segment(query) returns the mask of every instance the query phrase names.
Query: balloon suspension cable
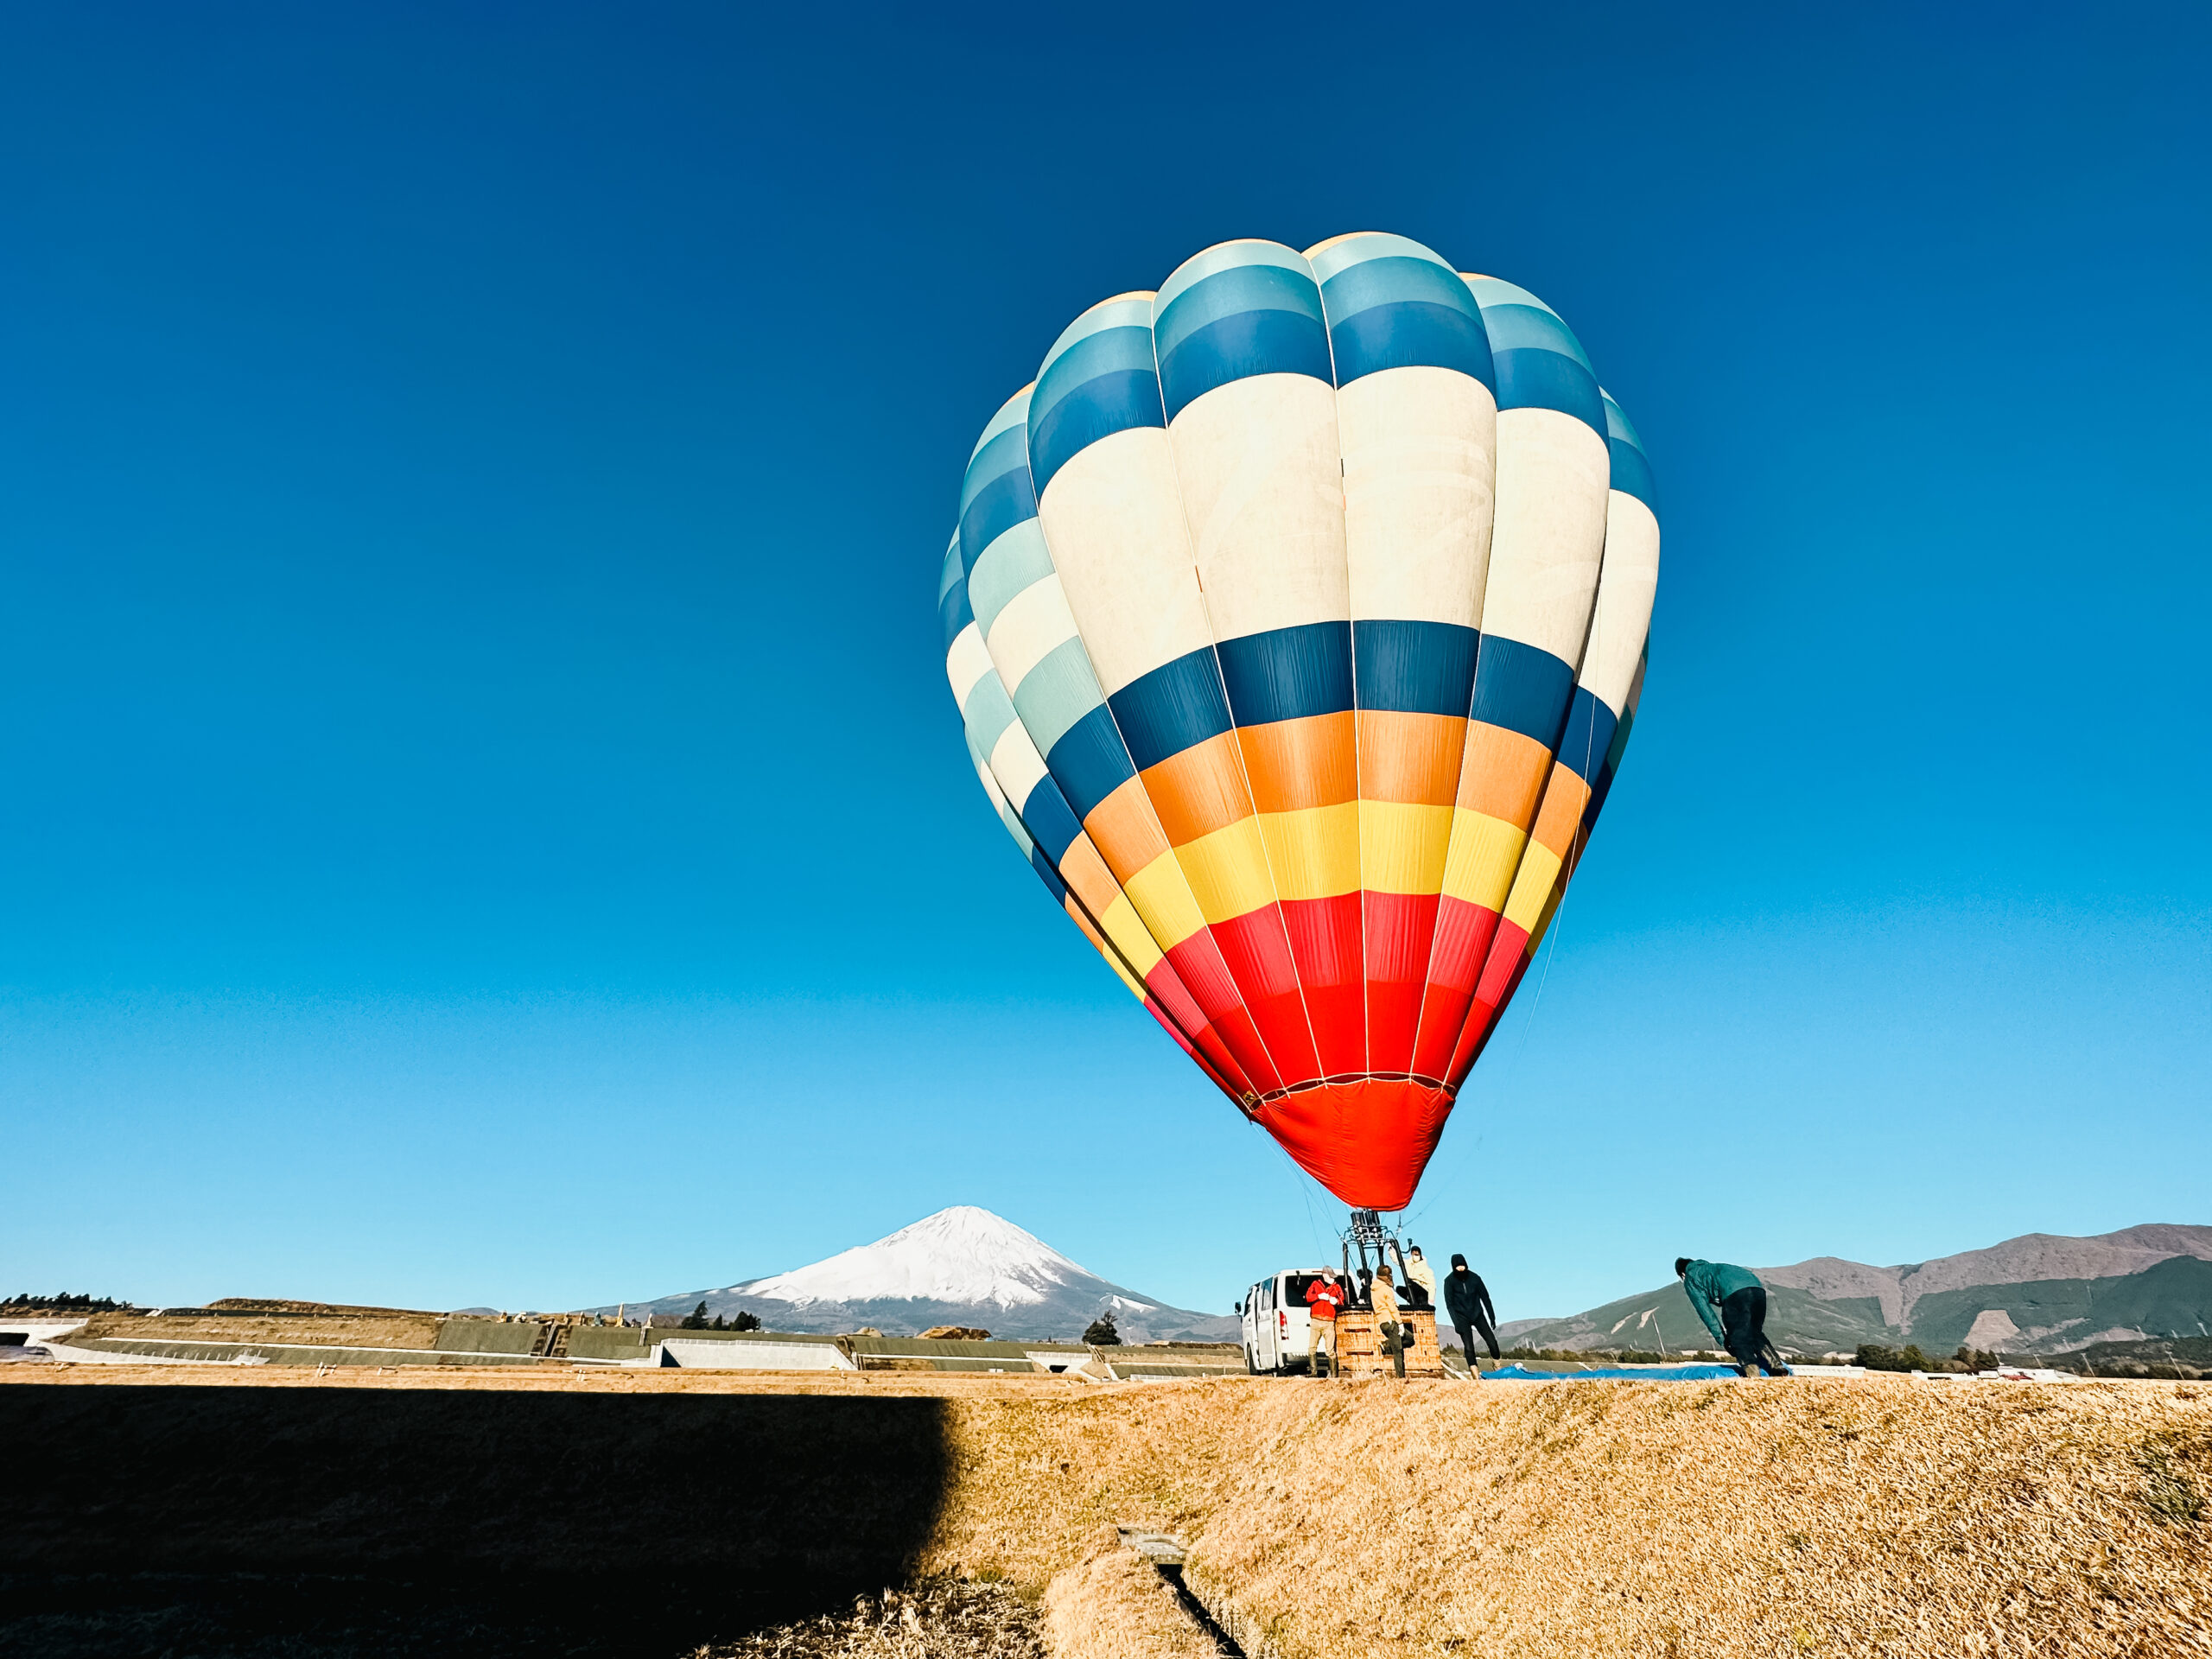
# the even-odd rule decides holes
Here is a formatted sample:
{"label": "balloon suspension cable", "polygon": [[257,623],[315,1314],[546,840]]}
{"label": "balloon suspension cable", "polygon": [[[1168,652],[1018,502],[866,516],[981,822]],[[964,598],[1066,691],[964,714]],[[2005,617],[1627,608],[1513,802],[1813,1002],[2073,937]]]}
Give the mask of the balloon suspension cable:
{"label": "balloon suspension cable", "polygon": [[[1408,1271],[1403,1243],[1394,1227],[1384,1222],[1377,1210],[1356,1208],[1350,1212],[1349,1224],[1340,1236],[1344,1277],[1348,1285],[1357,1284],[1361,1301],[1371,1300],[1371,1284],[1377,1270],[1395,1258],[1394,1277],[1402,1294],[1412,1281]],[[1356,1252],[1358,1264],[1356,1280],[1351,1262]],[[1373,1252],[1371,1265],[1369,1253]]]}

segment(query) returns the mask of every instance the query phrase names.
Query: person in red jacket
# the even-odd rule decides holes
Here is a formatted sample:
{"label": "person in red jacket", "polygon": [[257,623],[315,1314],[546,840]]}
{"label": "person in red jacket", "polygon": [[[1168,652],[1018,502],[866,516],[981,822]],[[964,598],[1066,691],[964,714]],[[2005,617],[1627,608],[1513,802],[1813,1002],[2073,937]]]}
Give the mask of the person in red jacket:
{"label": "person in red jacket", "polygon": [[1315,1377],[1329,1376],[1335,1347],[1335,1319],[1338,1310],[1347,1303],[1346,1293],[1332,1270],[1324,1268],[1321,1277],[1312,1284],[1305,1295],[1309,1309],[1309,1369]]}

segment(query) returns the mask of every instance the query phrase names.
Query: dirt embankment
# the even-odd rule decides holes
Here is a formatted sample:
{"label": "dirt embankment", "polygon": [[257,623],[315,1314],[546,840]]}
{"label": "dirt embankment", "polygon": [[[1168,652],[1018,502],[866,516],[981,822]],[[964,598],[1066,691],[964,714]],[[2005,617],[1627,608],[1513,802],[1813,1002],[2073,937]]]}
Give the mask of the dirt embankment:
{"label": "dirt embankment", "polygon": [[99,1313],[66,1340],[73,1342],[105,1337],[171,1342],[273,1343],[333,1347],[429,1349],[435,1344],[440,1316],[372,1310],[304,1316],[276,1313],[147,1314]]}
{"label": "dirt embankment", "polygon": [[[573,1603],[599,1573],[637,1587],[675,1582],[721,1610],[776,1592],[832,1612],[904,1574],[944,1573],[1012,1582],[1033,1595],[1090,1560],[1105,1523],[1153,1525],[1192,1541],[1189,1581],[1282,1659],[1453,1654],[1488,1647],[1532,1656],[2212,1655],[2212,1389],[2189,1384],[1812,1383],[1338,1384],[1234,1380],[1104,1390],[1056,1379],[845,1378],[822,1382],[683,1374],[351,1377],[189,1375],[195,1386],[153,1387],[137,1368],[83,1368],[49,1387],[0,1386],[0,1439],[34,1447],[29,1502],[0,1515],[0,1560],[33,1560],[41,1571],[464,1572],[491,1581],[558,1585]],[[656,1633],[708,1642],[728,1635],[710,1619]]]}

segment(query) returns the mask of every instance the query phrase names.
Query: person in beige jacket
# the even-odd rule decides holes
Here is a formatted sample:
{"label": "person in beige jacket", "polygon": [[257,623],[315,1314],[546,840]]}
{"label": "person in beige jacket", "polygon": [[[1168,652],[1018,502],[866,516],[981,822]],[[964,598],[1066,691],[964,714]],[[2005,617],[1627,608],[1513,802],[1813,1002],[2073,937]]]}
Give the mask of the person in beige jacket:
{"label": "person in beige jacket", "polygon": [[1395,1296],[1392,1272],[1388,1265],[1378,1267],[1369,1292],[1382,1351],[1393,1357],[1396,1376],[1402,1381],[1405,1376],[1403,1327]]}
{"label": "person in beige jacket", "polygon": [[1410,1287],[1418,1286],[1421,1294],[1416,1304],[1433,1309],[1437,1305],[1438,1281],[1433,1270],[1427,1262],[1420,1247],[1409,1246],[1406,1270]]}

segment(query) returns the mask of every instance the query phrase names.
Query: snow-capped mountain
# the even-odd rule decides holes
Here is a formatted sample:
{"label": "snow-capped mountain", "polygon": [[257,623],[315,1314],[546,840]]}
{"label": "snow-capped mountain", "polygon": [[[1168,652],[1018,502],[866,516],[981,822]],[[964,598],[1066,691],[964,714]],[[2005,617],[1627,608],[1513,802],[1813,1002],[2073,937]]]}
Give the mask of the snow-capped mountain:
{"label": "snow-capped mountain", "polygon": [[911,1335],[940,1324],[980,1326],[997,1336],[1023,1339],[1075,1338],[1102,1313],[1112,1312],[1123,1340],[1234,1340],[1236,1320],[1173,1307],[1104,1280],[1003,1218],[976,1206],[944,1209],[877,1241],[802,1268],[715,1289],[689,1291],[628,1306],[632,1313],[690,1313],[703,1300],[710,1315],[751,1312],[769,1329],[798,1332],[849,1332],[866,1325],[889,1335]]}
{"label": "snow-capped mountain", "polygon": [[866,1300],[915,1299],[1011,1308],[1039,1305],[1072,1281],[1096,1277],[1022,1229],[977,1206],[957,1206],[942,1211],[869,1245],[855,1248],[813,1265],[736,1286],[753,1296],[801,1305]]}

